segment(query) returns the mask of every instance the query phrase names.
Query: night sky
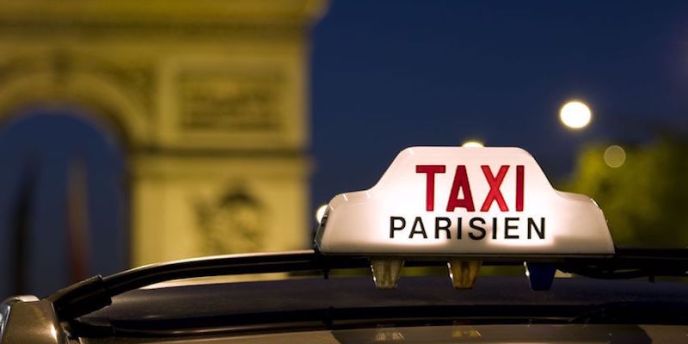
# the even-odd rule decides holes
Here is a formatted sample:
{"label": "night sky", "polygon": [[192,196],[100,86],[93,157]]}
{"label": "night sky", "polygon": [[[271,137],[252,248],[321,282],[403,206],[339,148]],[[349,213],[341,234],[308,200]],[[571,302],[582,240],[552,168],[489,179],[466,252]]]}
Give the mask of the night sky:
{"label": "night sky", "polygon": [[[313,205],[326,202],[337,193],[368,188],[374,184],[397,153],[404,147],[418,145],[458,145],[468,138],[480,138],[489,146],[520,146],[532,152],[551,179],[563,179],[573,170],[576,152],[587,143],[645,143],[666,130],[684,135],[688,132],[688,1],[335,1],[313,31],[312,71],[312,152],[315,164],[312,186]],[[580,98],[592,107],[594,121],[580,133],[567,130],[559,123],[558,109],[567,99]]]}

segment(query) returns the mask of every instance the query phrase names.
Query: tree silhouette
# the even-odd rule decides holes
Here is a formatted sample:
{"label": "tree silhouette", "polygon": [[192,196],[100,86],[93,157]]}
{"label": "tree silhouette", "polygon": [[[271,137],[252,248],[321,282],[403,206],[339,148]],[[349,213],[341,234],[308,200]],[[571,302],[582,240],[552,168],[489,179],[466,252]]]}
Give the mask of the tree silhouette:
{"label": "tree silhouette", "polygon": [[578,157],[576,169],[569,181],[561,188],[593,197],[605,213],[612,234],[617,246],[680,248],[688,246],[688,222],[686,218],[688,211],[688,144],[683,140],[673,137],[664,137],[646,146],[625,146],[626,159],[623,165],[617,168],[609,167],[602,158],[606,147],[597,145],[585,148]]}

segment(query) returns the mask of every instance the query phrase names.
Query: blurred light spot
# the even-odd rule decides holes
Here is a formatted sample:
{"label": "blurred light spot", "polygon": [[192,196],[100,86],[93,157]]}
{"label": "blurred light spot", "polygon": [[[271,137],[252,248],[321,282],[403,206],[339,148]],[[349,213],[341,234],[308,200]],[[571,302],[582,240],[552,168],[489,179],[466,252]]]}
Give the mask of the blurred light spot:
{"label": "blurred light spot", "polygon": [[603,156],[604,161],[606,165],[613,168],[617,168],[622,166],[625,162],[626,158],[626,154],[624,149],[617,145],[611,145],[605,149]]}
{"label": "blurred light spot", "polygon": [[580,129],[586,127],[590,123],[592,115],[589,107],[585,103],[578,101],[570,101],[561,107],[559,115],[561,122],[566,126],[572,129]]}
{"label": "blurred light spot", "polygon": [[57,329],[53,326],[51,326],[50,329],[50,334],[51,338],[57,341],[58,337]]}
{"label": "blurred light spot", "polygon": [[405,338],[401,332],[397,330],[378,330],[375,335],[375,342],[404,342]]}
{"label": "blurred light spot", "polygon": [[454,328],[456,329],[452,329],[452,333],[451,337],[454,338],[477,338],[481,337],[481,334],[478,330],[474,329],[470,329]]}
{"label": "blurred light spot", "polygon": [[318,223],[319,224],[320,224],[324,216],[328,206],[327,204],[324,204],[319,207],[318,208],[315,213],[315,218]]}
{"label": "blurred light spot", "polygon": [[462,145],[462,147],[468,147],[477,148],[484,147],[484,146],[483,142],[476,140],[466,140]]}

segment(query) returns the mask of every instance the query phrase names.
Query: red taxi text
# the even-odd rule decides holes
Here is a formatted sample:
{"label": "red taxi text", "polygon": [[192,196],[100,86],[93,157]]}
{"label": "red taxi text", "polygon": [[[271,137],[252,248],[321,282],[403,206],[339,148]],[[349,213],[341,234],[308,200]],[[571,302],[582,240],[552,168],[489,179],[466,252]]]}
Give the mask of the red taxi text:
{"label": "red taxi text", "polygon": [[[425,212],[433,213],[438,205],[450,213],[460,209],[469,213],[476,213],[476,216],[465,217],[435,217],[431,223],[425,223],[420,215],[410,219],[400,216],[390,216],[389,239],[404,237],[409,238],[461,239],[466,238],[473,240],[496,239],[545,239],[545,229],[546,221],[544,217],[536,218],[525,216],[511,216],[498,219],[495,213],[524,212],[524,194],[525,176],[524,165],[502,165],[494,171],[487,165],[480,166],[484,180],[490,188],[484,198],[476,199],[471,190],[471,185],[465,165],[450,166],[444,165],[416,165],[415,173],[425,176]],[[446,173],[453,170],[454,175],[447,201],[435,199],[436,175]],[[514,188],[514,198],[506,200],[501,190],[506,187]],[[514,185],[504,185],[504,180],[508,173],[515,173]],[[480,212],[485,214],[493,216],[481,216]],[[469,232],[465,236],[464,231]]]}

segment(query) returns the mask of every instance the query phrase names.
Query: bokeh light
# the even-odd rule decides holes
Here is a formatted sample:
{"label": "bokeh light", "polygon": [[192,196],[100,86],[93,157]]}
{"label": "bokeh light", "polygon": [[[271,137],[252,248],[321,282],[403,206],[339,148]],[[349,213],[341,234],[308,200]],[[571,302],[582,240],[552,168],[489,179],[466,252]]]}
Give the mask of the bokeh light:
{"label": "bokeh light", "polygon": [[589,106],[584,103],[580,101],[570,101],[565,104],[562,107],[559,114],[561,122],[566,126],[572,129],[581,129],[585,127],[590,123],[592,116]]}
{"label": "bokeh light", "polygon": [[615,168],[621,167],[625,163],[626,157],[626,153],[624,149],[620,146],[616,145],[611,145],[604,150],[603,157],[604,161],[606,165],[610,167]]}
{"label": "bokeh light", "polygon": [[478,140],[466,140],[462,145],[462,147],[477,148],[484,147],[484,143]]}

